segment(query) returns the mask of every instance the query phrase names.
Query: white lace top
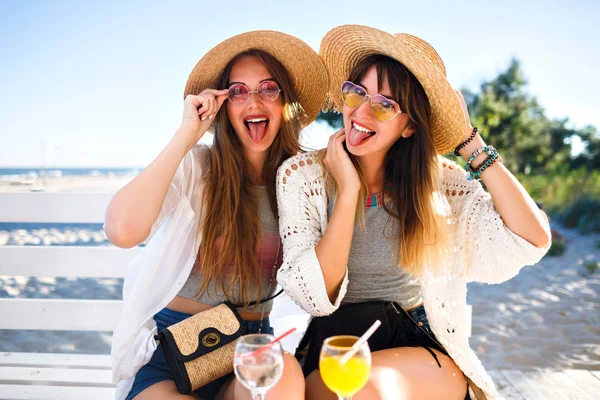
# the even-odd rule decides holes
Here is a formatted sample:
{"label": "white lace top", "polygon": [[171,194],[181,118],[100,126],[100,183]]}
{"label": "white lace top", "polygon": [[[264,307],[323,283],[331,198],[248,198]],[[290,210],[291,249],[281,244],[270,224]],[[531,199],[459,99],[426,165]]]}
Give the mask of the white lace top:
{"label": "white lace top", "polygon": [[[506,227],[495,208],[491,197],[477,181],[467,181],[464,171],[455,163],[440,158],[443,168],[443,190],[451,212],[451,254],[442,266],[426,266],[421,281],[421,290],[425,308],[431,327],[437,338],[469,380],[474,398],[500,399],[492,381],[468,343],[466,302],[467,282],[472,281],[499,283],[514,277],[523,266],[537,263],[549,249],[550,242],[543,248],[538,248],[515,234]],[[334,304],[330,302],[315,249],[327,227],[327,199],[323,176],[323,170],[316,159],[315,153],[304,153],[291,158],[282,164],[277,174],[277,190],[280,233],[283,241],[284,261],[278,273],[278,282],[298,305],[313,316],[323,316],[333,313],[339,306],[345,295],[348,283],[347,271]],[[550,229],[548,223],[546,229],[549,235]]]}

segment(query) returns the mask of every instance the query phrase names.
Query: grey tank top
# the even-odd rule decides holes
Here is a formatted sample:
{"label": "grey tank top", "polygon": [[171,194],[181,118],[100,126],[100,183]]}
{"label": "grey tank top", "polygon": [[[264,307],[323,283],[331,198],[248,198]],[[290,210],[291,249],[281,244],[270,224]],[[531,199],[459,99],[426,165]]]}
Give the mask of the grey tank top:
{"label": "grey tank top", "polygon": [[[278,225],[269,203],[266,186],[256,186],[260,220],[264,236],[264,245],[257,248],[257,259],[261,273],[261,282],[262,290],[261,298],[268,298],[274,294],[277,286],[276,270],[273,274],[274,263],[277,269],[282,265],[283,251],[278,230]],[[191,273],[178,295],[187,298],[206,304],[215,306],[227,300],[222,290],[221,280],[215,280],[211,282],[206,292],[201,296],[195,296],[202,278],[200,271],[194,266]],[[235,284],[229,298],[234,302],[240,298],[241,286],[239,280]],[[263,303],[245,308],[239,308],[238,311],[242,311],[260,314],[263,310]],[[258,284],[254,283],[252,287],[253,296],[251,300],[258,300]],[[264,312],[269,313],[272,309],[273,300],[264,303]],[[272,277],[270,288],[268,292],[269,282]],[[225,276],[227,283],[230,276]]]}
{"label": "grey tank top", "polygon": [[[364,229],[357,223],[354,229],[348,264],[348,277],[349,281],[346,294],[341,303],[357,303],[377,300],[384,301],[394,301],[398,303],[405,309],[410,309],[422,303],[419,279],[406,271],[402,267],[397,265],[395,256],[397,232],[397,221],[387,213],[383,206],[375,208],[365,208],[365,225]],[[328,209],[330,216],[333,209],[333,203],[330,201]]]}

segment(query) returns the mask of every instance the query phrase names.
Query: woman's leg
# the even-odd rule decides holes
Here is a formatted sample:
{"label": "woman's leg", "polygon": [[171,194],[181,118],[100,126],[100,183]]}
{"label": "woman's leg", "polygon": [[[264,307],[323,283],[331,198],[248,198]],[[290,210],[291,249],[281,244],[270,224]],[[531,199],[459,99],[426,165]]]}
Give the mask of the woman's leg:
{"label": "woman's leg", "polygon": [[[282,375],[278,383],[271,389],[267,393],[266,400],[282,399],[291,400],[304,400],[305,396],[305,384],[303,374],[300,366],[297,360],[290,353],[284,352],[284,367]],[[237,379],[233,378],[223,386],[216,399],[219,400],[251,400],[252,398],[249,390],[244,387]]]}
{"label": "woman's leg", "polygon": [[[441,366],[441,369],[429,352],[421,347],[400,347],[373,352],[372,357],[372,369],[368,383],[362,390],[353,397],[354,400],[376,400],[380,399],[409,400],[415,399],[422,400],[435,399],[454,400],[462,400],[466,397],[467,385],[466,378],[451,358],[434,349]],[[335,395],[326,387],[321,378],[319,371],[315,369],[306,380],[306,398],[317,400],[338,399]]]}
{"label": "woman's leg", "polygon": [[175,384],[174,380],[166,380],[154,384],[141,391],[138,395],[133,398],[133,400],[192,400],[197,398],[190,395],[186,395],[179,393]]}

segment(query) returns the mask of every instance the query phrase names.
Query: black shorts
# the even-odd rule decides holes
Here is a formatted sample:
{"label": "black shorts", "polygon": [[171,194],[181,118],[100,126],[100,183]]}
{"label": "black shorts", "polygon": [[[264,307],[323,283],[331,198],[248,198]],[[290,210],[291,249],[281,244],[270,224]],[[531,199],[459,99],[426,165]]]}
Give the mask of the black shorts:
{"label": "black shorts", "polygon": [[[313,318],[296,352],[296,357],[302,366],[305,377],[315,370],[319,368],[319,357],[322,345],[326,338],[337,335],[349,335],[360,336],[378,319],[383,323],[368,341],[371,352],[398,347],[423,347],[430,353],[440,367],[439,359],[432,349],[437,350],[443,354],[449,355],[437,341],[431,330],[423,305],[417,307],[405,312],[397,303],[378,301],[343,305],[329,316]],[[469,399],[468,392],[466,399]]]}

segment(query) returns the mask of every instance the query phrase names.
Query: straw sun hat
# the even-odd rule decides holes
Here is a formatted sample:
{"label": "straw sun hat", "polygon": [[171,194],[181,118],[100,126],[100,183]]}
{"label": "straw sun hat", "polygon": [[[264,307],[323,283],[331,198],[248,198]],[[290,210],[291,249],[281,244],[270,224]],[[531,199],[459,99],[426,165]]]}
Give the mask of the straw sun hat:
{"label": "straw sun hat", "polygon": [[359,61],[370,55],[380,54],[393,58],[409,69],[421,84],[428,98],[432,110],[431,120],[433,139],[438,153],[443,154],[450,152],[463,140],[466,127],[465,117],[460,101],[446,77],[445,67],[438,53],[426,41],[411,35],[402,33],[393,35],[377,29],[358,25],[343,25],[330,30],[321,41],[320,54],[329,73],[329,92],[330,98],[328,107],[341,112],[343,108],[343,100],[341,96],[341,87]]}
{"label": "straw sun hat", "polygon": [[207,88],[222,89],[216,87],[219,79],[228,63],[237,55],[251,49],[261,50],[273,56],[285,67],[289,74],[299,102],[304,111],[305,115],[300,115],[303,126],[310,124],[317,116],[326,98],[328,83],[327,72],[318,54],[304,42],[296,37],[275,31],[261,30],[249,32],[234,36],[218,44],[204,55],[196,65],[189,76],[185,89],[184,97],[190,94],[198,94]]}

